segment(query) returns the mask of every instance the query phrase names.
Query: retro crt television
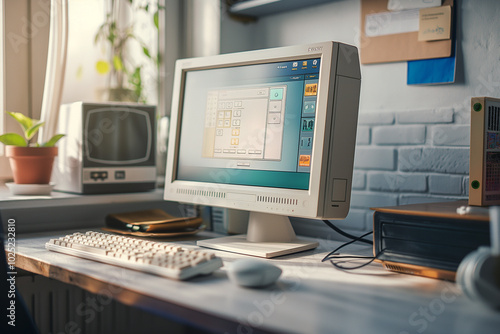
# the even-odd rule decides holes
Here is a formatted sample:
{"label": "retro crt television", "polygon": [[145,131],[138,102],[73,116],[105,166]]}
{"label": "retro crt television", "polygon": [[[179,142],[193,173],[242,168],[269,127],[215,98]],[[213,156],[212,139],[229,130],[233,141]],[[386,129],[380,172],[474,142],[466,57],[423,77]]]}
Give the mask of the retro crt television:
{"label": "retro crt television", "polygon": [[155,188],[156,180],[156,107],[147,105],[109,102],[101,103],[76,102],[61,106],[58,125],[58,133],[66,134],[58,144],[59,150],[58,157],[54,165],[53,178],[57,190],[76,193],[90,194],[147,191]]}
{"label": "retro crt television", "polygon": [[349,210],[360,88],[360,71],[357,48],[336,42],[316,44],[270,49],[200,58],[177,60],[175,73],[164,199],[211,206],[217,206],[250,211],[247,234],[197,241],[199,246],[263,257],[272,257],[315,248],[318,244],[297,239],[289,220],[289,216],[319,219],[343,219]]}

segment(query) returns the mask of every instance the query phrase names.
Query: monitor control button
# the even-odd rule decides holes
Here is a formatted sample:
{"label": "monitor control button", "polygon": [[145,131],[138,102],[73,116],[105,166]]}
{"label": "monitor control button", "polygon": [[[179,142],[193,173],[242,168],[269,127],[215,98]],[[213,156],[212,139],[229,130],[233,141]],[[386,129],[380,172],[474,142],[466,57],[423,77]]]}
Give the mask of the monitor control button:
{"label": "monitor control button", "polygon": [[345,202],[346,198],[347,179],[333,179],[332,190],[332,195],[331,200],[334,202]]}

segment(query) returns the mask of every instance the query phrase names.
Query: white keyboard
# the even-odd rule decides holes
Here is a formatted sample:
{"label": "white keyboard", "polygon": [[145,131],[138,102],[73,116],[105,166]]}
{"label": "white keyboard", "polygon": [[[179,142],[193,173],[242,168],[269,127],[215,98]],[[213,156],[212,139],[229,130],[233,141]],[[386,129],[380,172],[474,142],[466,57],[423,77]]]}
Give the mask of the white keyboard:
{"label": "white keyboard", "polygon": [[46,249],[118,266],[180,280],[187,279],[200,274],[209,274],[222,266],[222,260],[211,253],[203,251],[184,248],[177,245],[160,242],[156,242],[143,239],[121,236],[112,234],[89,231],[85,233],[78,232],[56,239],[52,239],[45,244]]}

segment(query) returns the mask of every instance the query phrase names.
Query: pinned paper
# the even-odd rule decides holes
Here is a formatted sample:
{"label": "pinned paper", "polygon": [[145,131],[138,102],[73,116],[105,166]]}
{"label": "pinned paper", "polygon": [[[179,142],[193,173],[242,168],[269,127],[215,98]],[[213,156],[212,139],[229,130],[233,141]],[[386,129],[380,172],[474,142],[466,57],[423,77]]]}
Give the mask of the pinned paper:
{"label": "pinned paper", "polygon": [[399,11],[406,10],[423,8],[441,6],[442,1],[440,0],[389,0],[388,3],[388,10],[393,11]]}
{"label": "pinned paper", "polygon": [[365,33],[367,37],[371,37],[405,33],[410,32],[415,32],[419,30],[419,10],[415,9],[416,10],[411,10],[396,12],[385,12],[369,14],[365,16]]}
{"label": "pinned paper", "polygon": [[451,38],[451,14],[452,16],[451,6],[444,6],[440,7],[426,8],[420,10],[419,21],[419,26],[418,41],[428,41],[445,40]]}
{"label": "pinned paper", "polygon": [[[361,63],[366,64],[434,58],[449,57],[452,53],[452,40],[448,39],[429,42],[425,41],[418,41],[418,35],[419,13],[417,9],[416,24],[413,26],[412,19],[408,20],[407,13],[395,16],[387,15],[388,11],[387,8],[388,0],[361,0],[361,38],[360,49]],[[454,0],[443,0],[443,5],[453,8]],[[410,26],[415,29],[414,31],[402,32]],[[374,14],[378,15],[369,16]]]}
{"label": "pinned paper", "polygon": [[455,51],[451,57],[430,59],[412,61],[408,61],[407,66],[407,85],[422,85],[445,84],[455,83],[456,63]]}

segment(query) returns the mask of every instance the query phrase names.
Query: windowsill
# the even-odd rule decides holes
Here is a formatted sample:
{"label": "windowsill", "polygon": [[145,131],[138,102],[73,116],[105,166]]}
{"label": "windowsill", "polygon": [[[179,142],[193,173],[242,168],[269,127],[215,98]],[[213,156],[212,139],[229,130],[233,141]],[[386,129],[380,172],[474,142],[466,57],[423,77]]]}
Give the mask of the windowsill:
{"label": "windowsill", "polygon": [[3,180],[0,184],[0,208],[7,204],[13,204],[14,202],[39,201],[62,199],[79,197],[79,195],[70,194],[57,192],[53,191],[50,195],[42,196],[33,196],[13,195],[10,191]]}
{"label": "windowsill", "polygon": [[5,228],[9,219],[14,219],[16,223],[16,233],[28,233],[53,230],[80,228],[104,228],[106,215],[112,213],[127,212],[154,209],[161,209],[174,215],[183,215],[184,207],[178,203],[163,201],[163,189],[159,188],[149,192],[89,195],[72,194],[53,191],[50,196],[13,196],[3,182],[0,186],[0,211]]}
{"label": "windowsill", "polygon": [[66,193],[57,191],[52,191],[50,195],[40,196],[32,196],[12,195],[10,191],[2,180],[0,184],[0,209],[5,206],[14,207],[29,207],[47,205],[54,206],[78,204],[79,205],[87,205],[109,203],[119,203],[145,201],[151,201],[162,200],[163,196],[163,189],[158,188],[150,192],[130,193],[108,194],[86,195]]}

